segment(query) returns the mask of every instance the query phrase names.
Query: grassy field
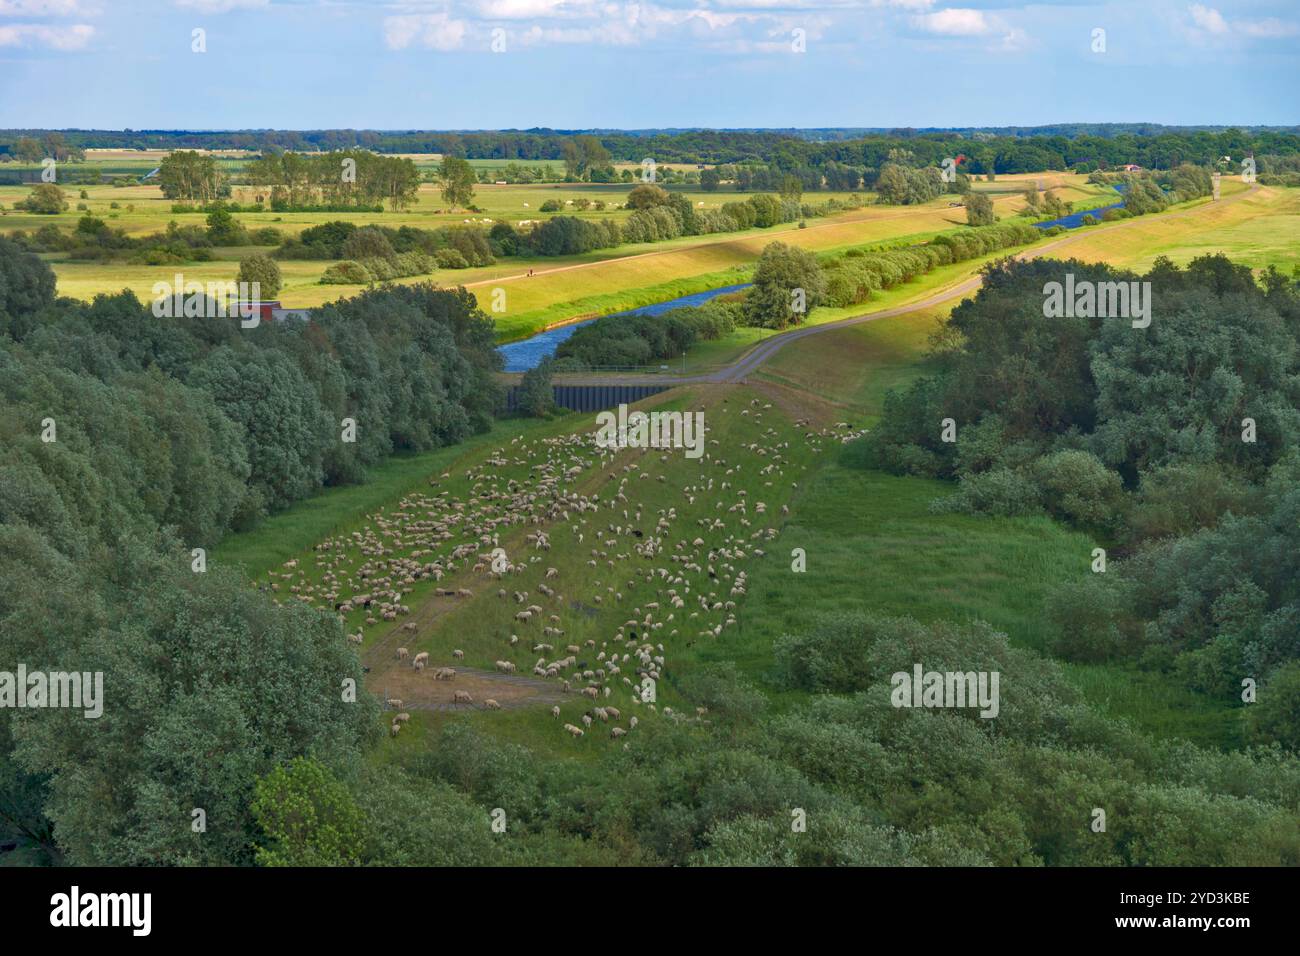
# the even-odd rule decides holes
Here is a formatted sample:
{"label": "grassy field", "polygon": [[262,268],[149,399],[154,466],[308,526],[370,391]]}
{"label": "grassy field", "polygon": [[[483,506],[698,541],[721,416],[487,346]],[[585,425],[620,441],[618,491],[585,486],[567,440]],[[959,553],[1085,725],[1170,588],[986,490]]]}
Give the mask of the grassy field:
{"label": "grassy field", "polygon": [[[1198,256],[1221,252],[1258,270],[1274,265],[1289,275],[1300,263],[1300,188],[1260,187],[1253,194],[1224,205],[1201,200],[1194,215],[1163,221],[1160,216],[1142,217],[1123,229],[1089,236],[1086,231],[1068,247],[1067,255],[1089,261],[1105,261],[1142,271],[1147,270],[1158,256],[1164,256],[1181,265]],[[1224,181],[1224,196],[1236,195],[1245,189],[1241,183]]]}
{"label": "grassy field", "polygon": [[850,414],[863,416],[866,424],[874,423],[881,413],[885,395],[891,389],[902,387],[923,372],[923,359],[929,337],[939,326],[952,309],[946,305],[830,331],[811,337],[780,351],[758,371],[761,380],[813,395],[844,408]]}
{"label": "grassy field", "polygon": [[[320,566],[310,544],[397,523],[425,506],[413,494],[431,495],[430,480],[454,502],[483,502],[505,486],[529,487],[548,461],[582,465],[563,490],[606,498],[620,488],[627,498],[589,518],[589,523],[554,521],[500,532],[500,546],[526,569],[498,586],[525,590],[556,617],[567,641],[593,654],[656,606],[667,610],[665,582],[645,573],[666,560],[638,558],[631,550],[626,522],[642,525],[676,508],[666,545],[700,534],[712,555],[739,531],[727,503],[764,501],[767,515],[742,528],[745,535],[773,528],[776,537],[749,544],[744,560],[709,562],[720,575],[747,574],[732,626],[719,611],[685,626],[655,610],[667,662],[658,705],[680,706],[676,686],[696,668],[712,661],[733,660],[764,688],[778,708],[796,703],[802,695],[778,691],[771,682],[772,642],[828,611],[860,608],[926,619],[987,620],[1019,646],[1043,651],[1049,635],[1040,610],[1051,588],[1088,568],[1094,541],[1045,518],[1006,519],[930,514],[930,501],[952,490],[946,483],[883,475],[844,464],[839,441],[792,422],[811,413],[825,427],[845,409],[875,415],[885,387],[916,375],[926,336],[943,314],[934,310],[814,336],[789,348],[775,364],[770,385],[681,389],[659,395],[645,406],[705,411],[715,459],[692,462],[679,454],[626,450],[594,467],[589,447],[555,454],[565,433],[592,431],[592,417],[572,415],[546,422],[509,422],[471,446],[395,463],[376,474],[380,484],[339,491],[296,507],[255,532],[231,537],[216,550],[215,560],[238,563],[258,576],[293,558],[308,570],[296,582],[319,584],[363,557],[352,549]],[[512,619],[519,604],[495,597],[496,581],[462,566],[438,586],[471,588],[470,599],[438,597],[431,583],[417,583],[408,597],[417,634],[398,632],[402,619],[365,626],[354,611],[346,628],[364,631],[363,659],[372,667],[373,689],[410,700],[411,679],[390,658],[396,643],[430,654],[432,666],[452,663],[452,649],[464,651],[463,665],[488,672],[487,678],[463,675],[479,701],[499,687],[490,680],[493,660],[509,659],[525,674],[538,655],[526,649],[536,635]],[[1240,743],[1239,714],[1154,674],[1123,665],[1067,666],[1067,674],[1094,706],[1154,733],[1224,747]],[[417,748],[446,721],[471,720],[495,736],[549,755],[592,761],[612,743],[600,734],[574,742],[548,713],[552,699],[560,701],[563,722],[575,722],[590,702],[541,697],[496,711],[416,709],[406,732],[382,746],[380,760]],[[764,473],[753,449],[777,447],[790,442],[778,474]],[[539,527],[551,533],[550,549],[534,554],[521,540],[522,531]],[[654,720],[624,687],[604,702]],[[797,546],[807,552],[807,573],[791,572],[789,554]],[[561,596],[543,601],[538,588],[550,579]],[[686,577],[699,589],[737,583]],[[525,638],[522,652],[507,641],[517,631]],[[712,477],[715,491],[690,497]],[[704,526],[715,517],[726,519],[724,529]],[[717,637],[703,635],[702,628],[720,627]]]}
{"label": "grassy field", "polygon": [[[872,206],[810,222],[805,230],[793,223],[738,233],[688,237],[651,245],[628,245],[575,257],[510,259],[485,267],[436,273],[434,281],[467,286],[487,303],[491,289],[506,290],[506,312],[495,315],[503,342],[579,316],[619,310],[657,301],[661,292],[680,294],[708,288],[712,276],[749,268],[765,244],[777,239],[817,252],[885,241],[920,241],[965,223],[964,211],[949,207],[947,196],[916,207]],[[624,184],[481,185],[475,192],[482,214],[445,211],[436,185],[423,184],[416,205],[400,213],[241,213],[236,217],[251,229],[270,225],[290,235],[329,220],[424,227],[490,220],[518,223],[539,217],[538,207],[548,199],[605,201],[610,207],[621,202],[630,187]],[[31,231],[52,223],[68,231],[87,212],[136,237],[165,230],[168,221],[202,224],[200,214],[175,214],[156,186],[84,186],[88,198],[78,199],[82,187],[67,186],[71,209],[53,217],[14,211],[12,205],[28,193],[28,187],[0,186],[0,232]],[[147,300],[156,281],[169,280],[177,269],[120,263],[86,263],[50,254],[63,294],[85,299],[126,288]],[[285,261],[280,299],[288,306],[310,307],[357,293],[362,287],[318,284],[328,262]],[[1021,209],[1020,191],[1030,181],[1056,186],[1063,199],[1084,202],[1097,199],[1101,191],[1074,174],[1008,177],[976,187],[991,194],[1000,215],[1009,216]],[[232,279],[238,259],[265,249],[242,247],[216,250],[217,261],[184,265],[186,279],[204,282]],[[710,193],[673,185],[699,208],[715,208],[750,195],[731,191]],[[566,215],[623,218],[627,210],[579,211],[566,205]],[[812,193],[805,197],[810,203],[849,198],[844,193]],[[252,202],[253,190],[237,186],[233,199]]]}

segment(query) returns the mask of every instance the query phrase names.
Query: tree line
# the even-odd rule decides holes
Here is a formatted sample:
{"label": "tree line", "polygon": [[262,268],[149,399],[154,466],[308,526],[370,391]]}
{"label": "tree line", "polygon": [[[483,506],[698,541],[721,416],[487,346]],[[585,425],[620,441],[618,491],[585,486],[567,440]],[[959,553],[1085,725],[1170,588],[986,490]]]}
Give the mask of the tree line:
{"label": "tree line", "polygon": [[[1215,128],[1072,124],[1035,128],[985,130],[791,131],[704,130],[627,132],[541,130],[464,132],[392,132],[347,130],[202,132],[180,131],[61,131],[68,148],[102,147],[184,149],[242,149],[266,153],[365,150],[381,153],[429,152],[471,159],[564,160],[573,169],[606,167],[606,160],[638,163],[650,156],[658,163],[759,164],[790,170],[801,166],[824,167],[831,162],[864,168],[880,168],[891,150],[908,149],[919,157],[921,165],[940,165],[945,158],[963,154],[971,158],[973,172],[1017,173],[1080,168],[1114,168],[1127,162],[1166,170],[1185,162],[1206,165],[1228,156],[1238,160],[1249,155],[1300,153],[1300,137],[1295,129]],[[19,140],[51,135],[48,131],[14,130],[0,132],[0,150],[12,151]]]}
{"label": "tree line", "polygon": [[[1242,703],[1243,680],[1259,686],[1258,701],[1246,709],[1257,741],[1300,748],[1300,723],[1294,705],[1300,685],[1300,562],[1300,330],[1300,285],[1270,268],[1258,284],[1248,267],[1214,254],[1180,268],[1161,258],[1143,275],[1076,261],[1001,262],[987,268],[980,293],[956,308],[937,339],[932,372],[887,398],[881,421],[860,447],[861,462],[894,472],[956,480],[954,492],[935,501],[936,510],[1009,516],[1048,515],[1091,531],[1111,554],[1052,599],[1055,652],[1079,661],[1127,660],[1169,673],[1221,701]],[[1085,309],[1076,317],[1045,318],[1043,289],[1069,272],[1076,287],[1149,282],[1150,326],[1136,329],[1128,317],[1100,317]]]}

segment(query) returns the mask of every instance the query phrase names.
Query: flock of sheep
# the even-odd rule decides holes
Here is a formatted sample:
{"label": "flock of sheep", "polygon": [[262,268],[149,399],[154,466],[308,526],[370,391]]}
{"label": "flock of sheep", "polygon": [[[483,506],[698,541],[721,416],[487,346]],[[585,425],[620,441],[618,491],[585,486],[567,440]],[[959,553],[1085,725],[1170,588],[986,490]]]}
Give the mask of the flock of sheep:
{"label": "flock of sheep", "polygon": [[[669,449],[618,449],[598,446],[594,432],[514,440],[456,478],[447,472],[429,484],[467,485],[464,495],[445,490],[408,495],[391,511],[367,515],[363,528],[327,539],[315,547],[313,574],[293,560],[272,576],[271,588],[339,615],[353,644],[365,642],[365,627],[381,628],[380,634],[419,637],[438,649],[450,643],[435,626],[422,636],[416,623],[390,624],[411,613],[407,598],[424,583],[436,599],[470,600],[476,588],[490,591],[473,604],[476,622],[487,621],[498,650],[470,649],[505,676],[525,670],[581,700],[585,709],[576,722],[561,723],[563,732],[580,739],[599,725],[616,741],[637,727],[636,711],[684,719],[656,702],[672,650],[718,637],[738,623],[737,609],[748,588],[747,562],[762,557],[778,530],[773,521],[789,507],[771,508],[763,498],[784,498],[795,489],[789,439],[762,420],[770,405],[755,398],[742,408],[719,402],[710,415],[738,415],[753,438],[732,441],[726,458],[712,436],[694,474],[677,487],[667,484],[672,469],[654,469],[679,452]],[[464,649],[412,652],[404,645],[395,651],[396,663],[434,681],[454,681]],[[857,435],[843,427],[816,429],[798,420],[799,433],[813,452]],[[388,699],[393,737],[409,718],[400,699]],[[454,690],[453,704],[475,705],[469,691]],[[499,701],[486,698],[481,708],[500,709]],[[559,722],[564,711],[556,704],[549,712]],[[431,652],[448,661],[432,667]]]}

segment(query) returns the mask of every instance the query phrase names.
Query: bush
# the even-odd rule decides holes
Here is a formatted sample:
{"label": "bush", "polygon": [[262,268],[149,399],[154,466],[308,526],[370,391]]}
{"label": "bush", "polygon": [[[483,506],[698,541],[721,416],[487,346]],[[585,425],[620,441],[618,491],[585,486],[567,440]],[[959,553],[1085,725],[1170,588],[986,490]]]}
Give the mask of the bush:
{"label": "bush", "polygon": [[438,267],[450,269],[468,269],[470,265],[461,252],[455,249],[447,248],[437,250],[435,254],[435,260]]}
{"label": "bush", "polygon": [[1300,752],[1300,662],[1293,662],[1276,670],[1259,687],[1257,701],[1247,708],[1249,734],[1255,741],[1266,744],[1276,742],[1290,750]]}
{"label": "bush", "polygon": [[1095,456],[1085,451],[1065,450],[1038,459],[1031,467],[1032,476],[1041,491],[1040,498],[1053,516],[1072,522],[1108,527],[1115,523],[1123,503],[1122,481],[1119,474],[1109,469]]}
{"label": "bush", "polygon": [[820,618],[803,634],[786,634],[774,643],[773,651],[778,679],[786,688],[818,692],[846,693],[856,690],[866,683],[869,618],[860,613],[843,613]]}
{"label": "bush", "polygon": [[1048,597],[1045,608],[1046,617],[1052,626],[1050,649],[1053,654],[1072,661],[1087,663],[1100,663],[1125,653],[1127,643],[1119,623],[1130,610],[1129,591],[1115,574],[1088,574],[1065,583]]}
{"label": "bush", "polygon": [[342,258],[360,260],[373,258],[390,259],[396,255],[394,248],[382,231],[373,227],[362,227],[351,233],[343,242],[340,248]]}
{"label": "bush", "polygon": [[994,515],[1008,517],[1041,514],[1043,509],[1038,486],[1021,472],[1005,468],[997,468],[978,474],[962,476],[956,494],[934,500],[930,509],[936,513],[961,513]]}
{"label": "bush", "polygon": [[552,380],[554,360],[549,356],[543,358],[537,366],[526,371],[522,377],[518,399],[518,407],[521,413],[534,417],[545,417],[554,407]]}
{"label": "bush", "polygon": [[375,281],[374,277],[365,266],[357,262],[345,260],[331,265],[326,269],[319,280],[320,284],[350,284],[369,285]]}
{"label": "bush", "polygon": [[260,284],[260,297],[264,300],[276,299],[282,286],[282,274],[278,264],[267,255],[254,255],[242,260],[238,275],[238,281],[251,283],[256,282]]}

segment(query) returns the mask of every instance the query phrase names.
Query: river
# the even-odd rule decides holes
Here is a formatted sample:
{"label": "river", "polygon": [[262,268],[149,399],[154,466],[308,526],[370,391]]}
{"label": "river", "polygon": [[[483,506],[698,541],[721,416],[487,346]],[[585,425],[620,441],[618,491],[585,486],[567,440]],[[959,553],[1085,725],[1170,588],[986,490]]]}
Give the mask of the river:
{"label": "river", "polygon": [[[576,330],[597,320],[593,318],[556,327],[536,334],[526,339],[504,345],[497,349],[505,359],[505,372],[524,372],[538,365],[544,357],[553,356],[560,344],[573,335]],[[635,314],[658,315],[676,308],[700,305],[717,296],[750,287],[748,282],[703,291],[613,314],[611,316],[623,316]]]}

